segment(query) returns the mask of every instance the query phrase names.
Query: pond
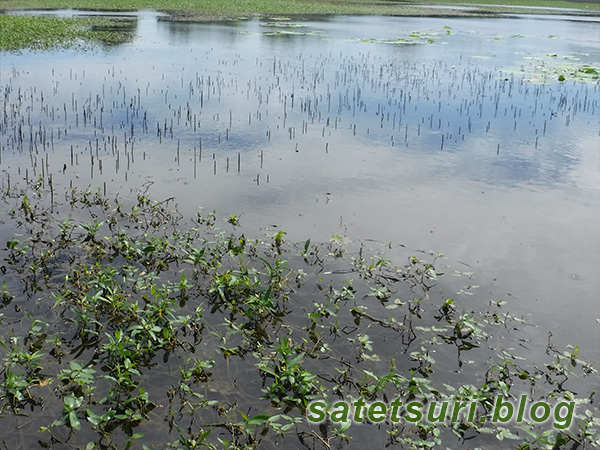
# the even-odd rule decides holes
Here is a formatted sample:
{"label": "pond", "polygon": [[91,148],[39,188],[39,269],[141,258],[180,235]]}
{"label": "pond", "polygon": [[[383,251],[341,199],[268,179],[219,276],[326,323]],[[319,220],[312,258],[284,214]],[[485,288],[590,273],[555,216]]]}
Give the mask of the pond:
{"label": "pond", "polygon": [[[498,18],[288,17],[207,23],[178,23],[157,12],[130,13],[136,26],[130,43],[113,47],[0,53],[0,87],[3,93],[4,113],[0,129],[0,177],[2,190],[51,174],[53,189],[67,193],[70,187],[98,189],[108,197],[134,204],[137,190],[149,185],[153,199],[174,198],[183,216],[194,216],[200,207],[224,217],[237,216],[247,237],[283,231],[288,242],[327,242],[339,235],[350,244],[384,245],[391,259],[406,259],[406,255],[432,250],[448,256],[449,271],[473,272],[478,286],[477,299],[461,308],[469,309],[502,299],[511,313],[536,325],[527,329],[525,346],[533,354],[544,353],[550,331],[557,342],[576,345],[589,360],[600,361],[600,303],[600,161],[599,90],[600,50],[597,18],[519,16]],[[16,229],[3,225],[0,242],[9,241]],[[456,289],[451,281],[439,290]],[[58,15],[78,15],[77,11],[62,11]]]}

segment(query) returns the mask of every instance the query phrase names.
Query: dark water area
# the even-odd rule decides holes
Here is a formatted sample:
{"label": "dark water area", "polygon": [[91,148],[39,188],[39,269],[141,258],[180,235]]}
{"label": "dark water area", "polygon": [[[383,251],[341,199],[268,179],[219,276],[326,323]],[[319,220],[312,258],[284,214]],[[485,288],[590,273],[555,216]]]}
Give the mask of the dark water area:
{"label": "dark water area", "polygon": [[[247,235],[284,230],[289,241],[327,242],[334,235],[343,235],[351,242],[388,242],[392,258],[422,249],[446,253],[451,270],[472,271],[479,288],[472,307],[504,299],[508,310],[536,325],[527,330],[531,353],[544,351],[549,330],[558,342],[580,346],[582,357],[600,361],[600,127],[600,85],[589,73],[600,70],[600,46],[597,19],[527,17],[485,19],[350,17],[255,19],[208,24],[172,22],[153,12],[136,13],[135,39],[128,44],[107,48],[0,53],[3,116],[0,125],[0,186],[4,189],[50,173],[56,190],[91,186],[125,201],[135,199],[135,190],[149,183],[153,198],[175,197],[181,213],[193,216],[200,207],[224,217],[237,214]],[[16,230],[1,227],[0,241],[5,243]],[[441,289],[454,289],[450,282]]]}

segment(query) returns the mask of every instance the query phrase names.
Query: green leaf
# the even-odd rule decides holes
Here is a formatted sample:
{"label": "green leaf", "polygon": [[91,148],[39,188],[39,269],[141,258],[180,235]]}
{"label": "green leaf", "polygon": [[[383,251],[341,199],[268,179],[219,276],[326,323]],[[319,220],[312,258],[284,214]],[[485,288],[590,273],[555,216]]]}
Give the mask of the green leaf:
{"label": "green leaf", "polygon": [[297,356],[288,361],[287,366],[290,368],[292,368],[298,365],[303,359],[305,354],[304,353],[304,352],[297,355]]}
{"label": "green leaf", "polygon": [[309,249],[311,241],[312,240],[308,239],[305,241],[304,248],[304,252],[307,253]]}
{"label": "green leaf", "polygon": [[248,425],[262,425],[268,421],[269,420],[269,416],[265,414],[259,414],[247,420]]}
{"label": "green leaf", "polygon": [[71,409],[75,408],[75,401],[74,397],[70,396],[64,398],[64,402],[65,406]]}
{"label": "green leaf", "polygon": [[81,426],[81,424],[77,415],[77,411],[70,411],[68,416],[70,424],[73,429],[80,430]]}
{"label": "green leaf", "polygon": [[346,422],[342,422],[338,431],[341,434],[348,430],[352,424],[352,420],[351,422],[350,420]]}

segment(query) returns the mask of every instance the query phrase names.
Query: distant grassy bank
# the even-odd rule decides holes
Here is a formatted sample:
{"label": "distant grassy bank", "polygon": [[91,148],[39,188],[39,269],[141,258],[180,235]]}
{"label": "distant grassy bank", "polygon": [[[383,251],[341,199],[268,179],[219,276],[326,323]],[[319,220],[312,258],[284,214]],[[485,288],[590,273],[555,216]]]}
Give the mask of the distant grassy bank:
{"label": "distant grassy bank", "polygon": [[65,0],[0,0],[0,8],[49,8],[53,9],[68,8],[126,10],[149,9],[176,11],[212,16],[224,16],[256,14],[272,14],[276,13],[289,14],[391,14],[395,15],[426,14],[433,15],[438,13],[420,8],[417,5],[455,5],[460,4],[485,5],[486,11],[499,5],[506,5],[516,8],[523,6],[531,7],[572,8],[600,12],[600,5],[597,1],[531,0],[412,0],[398,2],[390,0],[229,0]]}
{"label": "distant grassy bank", "polygon": [[[505,12],[557,14],[556,10],[539,8],[565,8],[582,10],[568,14],[600,14],[600,3],[593,1],[533,0],[463,0],[459,2],[451,0],[412,0],[400,2],[383,0],[346,0],[342,2],[333,0],[132,0],[0,0],[0,10],[29,9],[57,9],[72,8],[90,10],[108,10],[129,11],[143,9],[151,9],[169,12],[175,20],[216,20],[254,16],[309,14],[385,15],[408,16],[491,16]],[[130,36],[122,20],[94,18],[81,18],[71,19],[47,17],[21,17],[0,15],[0,50],[14,50],[26,48],[42,49],[58,46],[69,46],[94,42],[108,44],[126,41]],[[452,9],[456,5],[474,7],[468,10]],[[529,7],[537,7],[533,12]],[[429,8],[435,4],[438,8]]]}

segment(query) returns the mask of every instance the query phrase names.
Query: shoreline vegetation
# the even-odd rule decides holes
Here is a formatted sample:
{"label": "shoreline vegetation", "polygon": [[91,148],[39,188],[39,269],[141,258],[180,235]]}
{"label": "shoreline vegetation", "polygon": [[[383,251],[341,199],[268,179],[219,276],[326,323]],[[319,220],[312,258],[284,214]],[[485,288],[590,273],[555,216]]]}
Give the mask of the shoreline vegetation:
{"label": "shoreline vegetation", "polygon": [[0,19],[0,51],[15,51],[27,49],[46,50],[53,48],[65,48],[93,44],[97,44],[109,46],[125,43],[131,39],[133,28],[135,24],[133,20],[125,18],[63,18],[42,16],[30,17],[2,15]]}
{"label": "shoreline vegetation", "polygon": [[534,0],[467,0],[459,2],[448,0],[421,0],[404,2],[360,0],[349,0],[344,2],[311,0],[296,1],[278,0],[236,0],[225,2],[213,0],[202,0],[188,1],[182,0],[166,1],[162,0],[94,1],[73,0],[67,1],[44,0],[30,1],[0,0],[0,51],[13,51],[25,49],[44,49],[91,44],[111,45],[124,43],[132,38],[132,20],[125,17],[86,17],[66,18],[41,16],[23,16],[8,14],[14,11],[76,9],[91,11],[116,11],[128,12],[149,9],[167,13],[165,20],[180,21],[210,21],[247,19],[253,17],[274,17],[284,15],[373,15],[428,17],[495,17],[505,14],[557,14],[579,16],[600,16],[600,4],[592,1]]}

